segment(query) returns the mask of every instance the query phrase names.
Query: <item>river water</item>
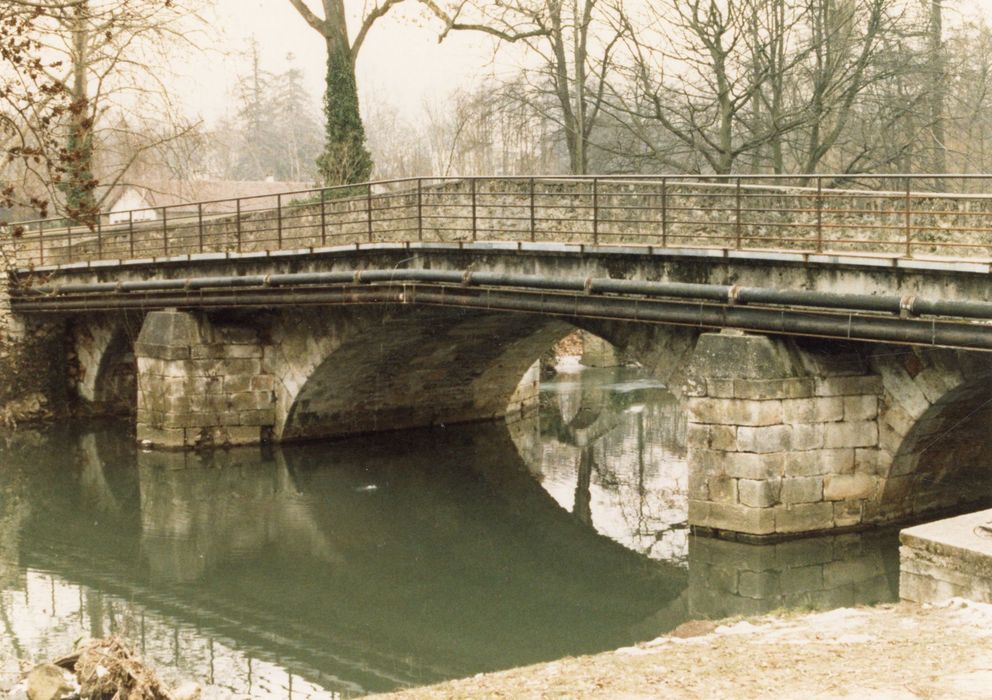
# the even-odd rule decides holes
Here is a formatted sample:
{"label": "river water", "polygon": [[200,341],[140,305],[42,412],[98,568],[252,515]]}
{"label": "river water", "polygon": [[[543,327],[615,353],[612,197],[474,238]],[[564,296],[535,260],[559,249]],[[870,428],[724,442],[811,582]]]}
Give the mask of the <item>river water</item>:
{"label": "river water", "polygon": [[139,452],[126,424],[82,422],[0,439],[0,690],[13,683],[19,659],[42,660],[68,652],[76,639],[118,633],[168,678],[193,678],[205,686],[205,697],[348,697],[613,648],[656,637],[691,619],[753,614],[780,608],[818,609],[895,600],[899,583],[896,533],[837,536],[758,546],[693,537],[686,528],[685,413],[671,394],[634,368],[581,369],[576,366],[542,385],[541,412],[507,424],[449,427],[271,449],[241,449],[204,455]]}

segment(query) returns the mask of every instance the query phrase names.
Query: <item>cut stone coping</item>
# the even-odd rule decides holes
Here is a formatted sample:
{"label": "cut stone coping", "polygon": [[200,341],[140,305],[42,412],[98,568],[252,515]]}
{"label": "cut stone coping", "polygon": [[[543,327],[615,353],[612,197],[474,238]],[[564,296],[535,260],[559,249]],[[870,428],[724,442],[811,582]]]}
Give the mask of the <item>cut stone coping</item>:
{"label": "cut stone coping", "polygon": [[992,508],[908,528],[900,532],[900,595],[903,599],[924,603],[936,603],[955,596],[965,597],[977,602],[992,603]]}

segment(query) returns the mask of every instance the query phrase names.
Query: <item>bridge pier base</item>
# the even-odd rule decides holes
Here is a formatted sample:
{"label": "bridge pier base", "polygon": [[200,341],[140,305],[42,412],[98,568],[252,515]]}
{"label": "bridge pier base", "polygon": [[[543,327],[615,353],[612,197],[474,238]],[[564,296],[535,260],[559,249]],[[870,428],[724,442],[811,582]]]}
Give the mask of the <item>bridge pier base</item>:
{"label": "bridge pier base", "polygon": [[261,443],[270,439],[275,420],[273,379],[262,370],[263,347],[254,328],[217,324],[203,316],[174,310],[150,312],[145,319],[135,346],[138,371],[137,438],[140,443],[155,447],[176,449]]}
{"label": "bridge pier base", "polygon": [[865,505],[877,495],[878,414],[882,382],[857,359],[837,361],[836,356],[818,356],[800,349],[791,341],[728,331],[701,335],[690,364],[686,389],[688,401],[689,524],[696,530],[747,539],[782,538],[863,526]]}

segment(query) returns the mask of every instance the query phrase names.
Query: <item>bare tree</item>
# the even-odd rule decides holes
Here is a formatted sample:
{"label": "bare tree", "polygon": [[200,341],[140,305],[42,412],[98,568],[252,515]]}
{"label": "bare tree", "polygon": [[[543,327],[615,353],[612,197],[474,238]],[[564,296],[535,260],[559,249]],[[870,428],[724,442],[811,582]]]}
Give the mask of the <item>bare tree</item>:
{"label": "bare tree", "polygon": [[[12,0],[0,5],[0,96],[0,152],[3,156],[0,166],[0,209],[13,210],[26,207],[45,217],[52,203],[40,183],[58,182],[68,169],[67,157],[61,147],[58,125],[69,111],[70,98],[63,82],[51,76],[50,71],[58,67],[58,60],[44,60],[44,47],[37,36],[46,8],[71,6],[72,2],[46,4],[42,6],[32,0]],[[6,214],[0,217],[0,224],[7,218]]]}
{"label": "bare tree", "polygon": [[[194,128],[171,99],[167,84],[169,60],[174,50],[195,48],[193,25],[199,20],[195,10],[207,0],[74,0],[65,3],[41,0],[33,5],[31,35],[42,54],[53,58],[40,69],[48,83],[61,86],[69,103],[54,126],[63,132],[62,158],[66,163],[60,178],[45,178],[43,182],[71,219],[90,219],[114,185],[123,181],[132,165],[147,152]],[[109,146],[127,144],[127,152],[113,151]],[[96,189],[97,179],[107,186],[99,195]],[[0,98],[11,108],[10,96],[4,93]]]}
{"label": "bare tree", "polygon": [[[759,150],[771,145],[775,170],[782,170],[782,138],[802,124],[804,115],[786,99],[786,77],[803,57],[803,50],[787,52],[789,38],[805,13],[803,7],[789,0],[667,0],[649,5],[645,19],[625,16],[631,60],[625,71],[626,82],[613,92],[611,108],[644,146],[647,156],[670,167],[728,173],[736,169],[742,156],[757,164]],[[638,25],[653,29],[636,31]]]}
{"label": "bare tree", "polygon": [[569,156],[569,171],[574,174],[588,173],[592,134],[600,116],[607,84],[613,69],[615,54],[624,32],[614,6],[604,0],[509,0],[497,3],[473,0],[446,3],[441,0],[420,0],[444,24],[441,41],[452,31],[469,31],[483,33],[502,43],[522,45],[528,50],[524,62],[536,62],[537,68],[523,70],[529,89],[517,95],[544,117],[559,124],[563,132]]}

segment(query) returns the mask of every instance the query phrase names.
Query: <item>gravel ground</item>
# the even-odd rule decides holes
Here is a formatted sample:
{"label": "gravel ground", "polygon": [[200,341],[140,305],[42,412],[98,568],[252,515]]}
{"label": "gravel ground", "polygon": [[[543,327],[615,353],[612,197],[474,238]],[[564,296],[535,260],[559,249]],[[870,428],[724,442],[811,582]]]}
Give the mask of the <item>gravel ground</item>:
{"label": "gravel ground", "polygon": [[992,606],[955,599],[938,607],[900,604],[805,615],[789,614],[718,623],[693,621],[654,641],[597,655],[563,660],[375,697],[408,700],[446,698],[732,698],[804,698],[908,699],[915,698],[967,700],[992,697]]}

